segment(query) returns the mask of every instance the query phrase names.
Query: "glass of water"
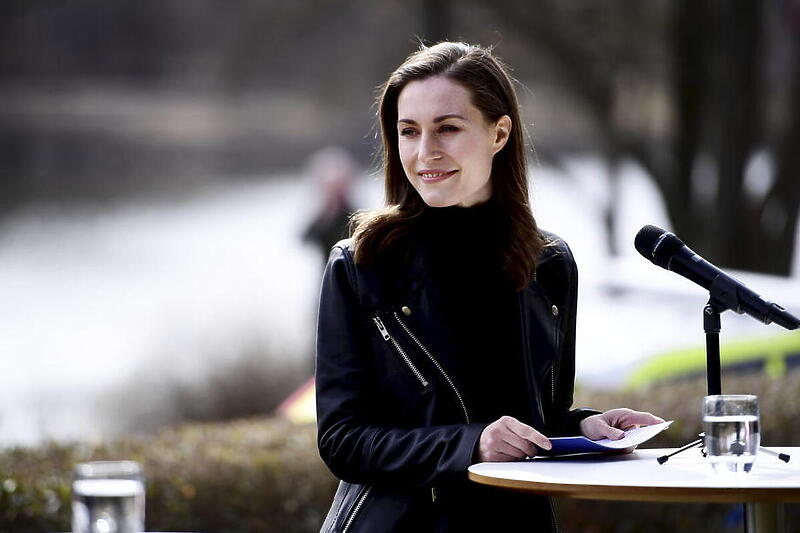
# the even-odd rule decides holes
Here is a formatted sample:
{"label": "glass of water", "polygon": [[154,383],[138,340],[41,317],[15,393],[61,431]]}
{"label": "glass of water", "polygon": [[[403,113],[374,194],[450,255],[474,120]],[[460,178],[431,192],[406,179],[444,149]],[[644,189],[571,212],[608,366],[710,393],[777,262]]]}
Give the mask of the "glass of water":
{"label": "glass of water", "polygon": [[703,423],[705,435],[705,446],[708,458],[715,471],[721,474],[750,472],[754,463],[760,443],[759,411],[757,395],[713,395],[704,397],[703,412]]}
{"label": "glass of water", "polygon": [[139,463],[132,461],[97,461],[77,464],[73,472],[72,495],[72,533],[140,533],[144,531],[145,493],[143,472]]}

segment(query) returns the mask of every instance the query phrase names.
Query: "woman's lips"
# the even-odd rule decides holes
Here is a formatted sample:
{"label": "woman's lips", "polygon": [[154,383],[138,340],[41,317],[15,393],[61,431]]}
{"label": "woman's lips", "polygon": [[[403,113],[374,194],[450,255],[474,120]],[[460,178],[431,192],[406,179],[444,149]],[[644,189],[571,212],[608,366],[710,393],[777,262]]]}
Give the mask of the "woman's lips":
{"label": "woman's lips", "polygon": [[445,180],[451,177],[457,173],[457,170],[443,171],[429,171],[425,170],[418,173],[418,175],[423,182],[428,183],[434,183]]}

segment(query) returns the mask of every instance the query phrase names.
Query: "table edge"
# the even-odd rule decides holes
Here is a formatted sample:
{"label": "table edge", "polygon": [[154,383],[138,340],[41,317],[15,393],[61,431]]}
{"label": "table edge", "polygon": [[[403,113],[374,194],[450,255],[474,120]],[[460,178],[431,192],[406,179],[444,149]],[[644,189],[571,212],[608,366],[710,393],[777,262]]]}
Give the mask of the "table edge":
{"label": "table edge", "polygon": [[568,497],[577,499],[676,502],[695,502],[700,501],[714,503],[755,502],[781,502],[800,501],[800,492],[797,488],[733,487],[671,487],[667,486],[603,485],[569,484],[500,478],[478,474],[469,470],[468,477],[471,481],[496,487],[537,494]]}

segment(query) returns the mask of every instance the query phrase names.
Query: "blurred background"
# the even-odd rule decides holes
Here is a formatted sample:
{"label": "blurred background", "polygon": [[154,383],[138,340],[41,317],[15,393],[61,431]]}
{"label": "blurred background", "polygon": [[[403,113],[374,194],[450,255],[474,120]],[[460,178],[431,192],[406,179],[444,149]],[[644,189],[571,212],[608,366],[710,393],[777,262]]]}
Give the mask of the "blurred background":
{"label": "blurred background", "polygon": [[[796,0],[497,0],[327,1],[220,0],[101,1],[5,0],[0,11],[0,448],[106,441],[128,435],[147,435],[180,424],[269,415],[312,376],[315,305],[325,251],[341,227],[342,213],[381,205],[382,187],[376,164],[375,96],[377,86],[420,44],[449,39],[489,45],[512,67],[531,141],[532,200],[539,225],[562,235],[573,247],[581,272],[577,376],[580,391],[620,391],[703,372],[702,289],[645,261],[633,249],[634,234],[646,223],[670,229],[706,259],[730,271],[762,295],[800,314],[800,3]],[[799,338],[730,313],[723,315],[723,353],[730,370],[787,380],[800,357]]]}

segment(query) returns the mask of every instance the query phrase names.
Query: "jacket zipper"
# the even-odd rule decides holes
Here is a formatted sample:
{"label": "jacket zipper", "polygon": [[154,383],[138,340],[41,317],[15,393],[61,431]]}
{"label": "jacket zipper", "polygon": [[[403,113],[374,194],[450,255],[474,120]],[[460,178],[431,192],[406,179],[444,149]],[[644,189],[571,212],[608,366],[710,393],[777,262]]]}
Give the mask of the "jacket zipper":
{"label": "jacket zipper", "polygon": [[411,331],[402,320],[396,311],[393,314],[396,320],[403,329],[415,343],[427,356],[431,360],[447,382],[455,394],[462,409],[467,423],[470,423],[469,415],[461,395],[457,389],[454,383],[436,359],[431,353]]}
{"label": "jacket zipper", "polygon": [[555,336],[556,342],[554,360],[551,366],[551,404],[555,406],[555,391],[560,359],[561,359],[561,346],[558,324],[558,320],[556,319],[554,327],[555,327]]}
{"label": "jacket zipper", "polygon": [[344,526],[341,533],[346,533],[349,529],[353,521],[363,505],[363,504],[371,489],[371,487],[367,487],[364,491],[359,497]]}
{"label": "jacket zipper", "polygon": [[382,336],[385,341],[391,342],[409,368],[424,387],[427,387],[429,382],[427,381],[408,356],[405,351],[395,339],[389,333],[382,321],[378,316],[374,316],[373,320]]}

